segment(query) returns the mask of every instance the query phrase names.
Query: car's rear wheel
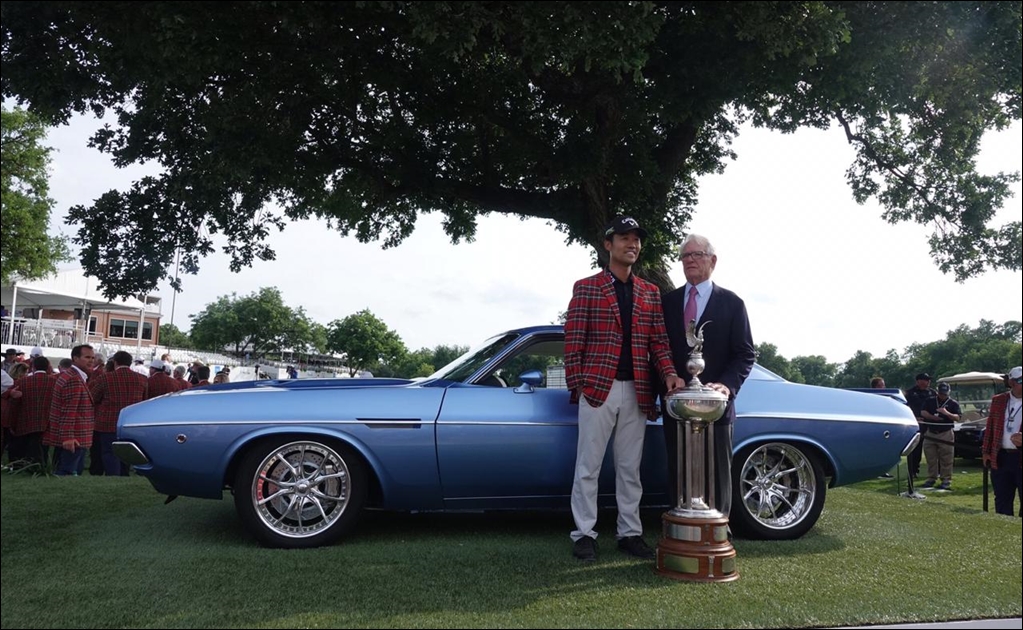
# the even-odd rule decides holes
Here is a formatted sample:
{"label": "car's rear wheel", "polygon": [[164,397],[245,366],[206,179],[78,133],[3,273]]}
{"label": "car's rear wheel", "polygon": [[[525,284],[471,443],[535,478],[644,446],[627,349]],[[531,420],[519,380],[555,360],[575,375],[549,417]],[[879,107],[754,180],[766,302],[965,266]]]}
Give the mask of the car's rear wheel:
{"label": "car's rear wheel", "polygon": [[731,526],[748,538],[771,540],[795,539],[806,533],[817,521],[823,508],[826,491],[826,480],[818,456],[806,446],[780,442],[772,442],[744,448],[733,461],[733,505],[730,517]]}
{"label": "car's rear wheel", "polygon": [[245,526],[262,544],[273,547],[300,548],[322,546],[336,541],[354,526],[366,500],[367,478],[366,469],[361,459],[351,448],[343,444],[311,439],[300,440],[280,439],[263,442],[246,453],[239,466],[234,487],[236,508]]}

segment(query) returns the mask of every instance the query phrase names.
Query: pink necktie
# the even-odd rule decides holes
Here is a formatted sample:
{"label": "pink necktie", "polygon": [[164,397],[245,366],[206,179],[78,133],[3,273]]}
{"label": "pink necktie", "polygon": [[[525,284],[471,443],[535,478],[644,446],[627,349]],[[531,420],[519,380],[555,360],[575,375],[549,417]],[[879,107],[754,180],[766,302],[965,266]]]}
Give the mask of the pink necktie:
{"label": "pink necktie", "polygon": [[697,290],[695,286],[692,286],[690,290],[688,300],[684,309],[684,325],[688,330],[689,323],[697,319]]}

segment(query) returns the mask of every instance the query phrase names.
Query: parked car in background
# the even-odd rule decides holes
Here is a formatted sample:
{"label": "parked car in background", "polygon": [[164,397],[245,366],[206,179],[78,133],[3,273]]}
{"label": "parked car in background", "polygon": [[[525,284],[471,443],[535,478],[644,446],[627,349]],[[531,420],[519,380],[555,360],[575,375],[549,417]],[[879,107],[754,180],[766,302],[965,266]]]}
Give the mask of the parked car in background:
{"label": "parked car in background", "polygon": [[937,383],[948,383],[951,387],[950,396],[959,403],[962,411],[960,421],[954,425],[955,439],[955,457],[979,460],[990,402],[993,396],[1005,390],[1004,375],[990,372],[968,372],[961,374],[939,378]]}
{"label": "parked car in background", "polygon": [[[258,381],[193,388],[128,407],[120,414],[115,452],[164,495],[220,499],[229,488],[244,526],[263,544],[281,547],[311,547],[330,543],[346,535],[366,508],[406,511],[569,508],[577,441],[577,406],[571,404],[564,378],[564,333],[560,325],[509,330],[490,339],[425,379],[310,379]],[[789,539],[801,536],[817,523],[828,488],[870,479],[891,468],[916,443],[918,426],[907,406],[887,397],[791,383],[756,365],[738,396],[734,440],[732,527],[740,534],[759,539]],[[648,422],[643,461],[644,506],[668,506],[662,420]],[[614,472],[609,455],[600,474],[600,501],[603,506],[614,506]]]}

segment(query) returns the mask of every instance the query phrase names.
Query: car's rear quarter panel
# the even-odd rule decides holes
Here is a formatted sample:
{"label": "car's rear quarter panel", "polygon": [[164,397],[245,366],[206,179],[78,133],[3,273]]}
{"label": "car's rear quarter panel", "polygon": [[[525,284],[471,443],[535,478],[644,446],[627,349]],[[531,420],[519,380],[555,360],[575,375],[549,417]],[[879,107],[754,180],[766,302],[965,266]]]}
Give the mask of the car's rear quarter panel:
{"label": "car's rear quarter panel", "polygon": [[441,506],[435,443],[435,421],[444,393],[444,389],[411,387],[358,389],[353,387],[290,390],[286,388],[262,387],[227,391],[188,391],[135,405],[123,411],[119,422],[118,439],[134,441],[144,452],[152,464],[137,467],[138,473],[149,478],[157,491],[170,495],[221,498],[224,486],[231,483],[230,468],[246,450],[260,440],[288,437],[317,436],[345,442],[361,454],[375,474],[391,508]]}
{"label": "car's rear quarter panel", "polygon": [[873,477],[896,464],[900,459],[902,451],[919,429],[908,407],[887,397],[837,389],[808,386],[781,381],[765,381],[748,382],[740,394],[734,431],[734,447],[737,452],[747,445],[772,441],[792,441],[815,445],[827,458],[824,467],[832,472],[832,486],[852,484]]}

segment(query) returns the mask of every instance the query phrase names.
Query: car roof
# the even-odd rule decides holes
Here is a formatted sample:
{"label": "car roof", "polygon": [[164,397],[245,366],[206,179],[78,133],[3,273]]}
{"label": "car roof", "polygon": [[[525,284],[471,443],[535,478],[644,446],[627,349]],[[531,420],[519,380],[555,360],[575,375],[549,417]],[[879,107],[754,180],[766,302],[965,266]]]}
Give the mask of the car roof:
{"label": "car roof", "polygon": [[533,326],[509,330],[501,334],[516,333],[524,335],[533,333],[554,332],[562,333],[565,328],[561,325],[540,325],[538,326]]}

